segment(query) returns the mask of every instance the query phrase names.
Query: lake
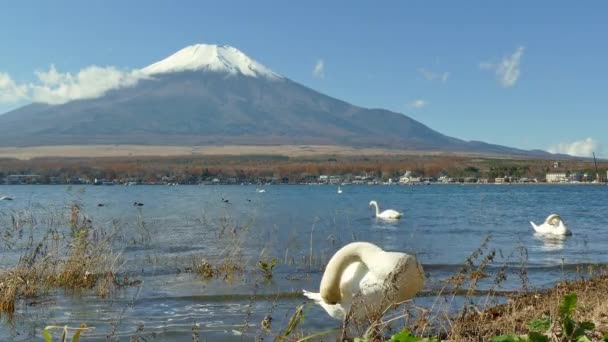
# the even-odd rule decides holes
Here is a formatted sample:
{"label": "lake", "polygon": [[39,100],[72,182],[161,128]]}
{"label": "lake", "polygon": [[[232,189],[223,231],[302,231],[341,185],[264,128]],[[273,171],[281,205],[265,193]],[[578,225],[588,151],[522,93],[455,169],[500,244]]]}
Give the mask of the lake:
{"label": "lake", "polygon": [[[77,326],[83,322],[96,329],[89,337],[104,340],[109,333],[123,341],[138,333],[153,341],[192,341],[192,328],[196,325],[202,340],[254,340],[260,333],[260,323],[265,316],[271,315],[274,333],[285,327],[295,308],[306,300],[300,294],[302,289],[317,291],[324,264],[338,248],[352,241],[371,241],[384,249],[416,254],[428,277],[425,289],[413,302],[423,307],[432,305],[445,280],[460,269],[467,258],[489,237],[485,251],[496,250],[496,257],[487,269],[490,277],[479,282],[479,290],[516,291],[522,288],[521,263],[525,263],[527,288],[536,289],[552,286],[556,281],[586,275],[591,265],[608,264],[608,216],[606,210],[608,187],[587,185],[433,185],[427,186],[342,186],[343,194],[337,194],[337,187],[326,185],[265,186],[266,193],[256,192],[256,186],[0,186],[0,194],[12,197],[14,201],[0,201],[0,225],[7,228],[16,215],[33,217],[32,236],[38,240],[50,226],[67,217],[73,203],[78,203],[93,225],[117,231],[114,250],[120,257],[119,272],[142,282],[118,290],[112,297],[100,298],[92,291],[51,290],[43,299],[20,301],[11,323],[4,315],[0,324],[0,340],[25,340],[32,336],[39,338],[43,328],[48,324]],[[236,257],[247,271],[233,279],[203,279],[189,271],[193,262],[204,258],[212,262]],[[535,237],[529,221],[541,224],[550,213],[559,213],[574,235],[560,240]],[[301,326],[311,333],[340,326],[318,307],[311,306]],[[368,206],[370,200],[377,200],[381,209],[395,209],[404,213],[403,220],[388,223],[376,220]],[[0,269],[15,265],[23,250],[21,245],[11,246],[3,242],[0,246]],[[258,269],[258,260],[278,260],[271,279],[266,279]],[[492,276],[501,269],[507,270],[507,279],[497,287]],[[62,222],[57,229],[70,230]]]}

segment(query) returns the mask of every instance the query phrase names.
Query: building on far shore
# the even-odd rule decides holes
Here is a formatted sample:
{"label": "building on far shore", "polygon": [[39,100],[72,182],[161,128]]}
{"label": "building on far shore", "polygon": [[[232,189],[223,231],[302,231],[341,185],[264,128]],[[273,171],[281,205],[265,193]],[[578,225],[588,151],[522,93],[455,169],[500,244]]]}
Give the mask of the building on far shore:
{"label": "building on far shore", "polygon": [[40,179],[40,175],[30,174],[14,174],[6,176],[5,180],[6,184],[34,184],[39,183]]}
{"label": "building on far shore", "polygon": [[579,182],[583,181],[583,174],[580,172],[571,172],[568,176],[568,181],[573,182]]}
{"label": "building on far shore", "polygon": [[417,184],[421,182],[421,178],[419,177],[414,177],[411,171],[406,171],[403,176],[402,175],[399,179],[399,183],[402,184]]}
{"label": "building on far shore", "polygon": [[568,181],[567,175],[566,172],[550,172],[546,174],[546,182],[549,183],[563,183]]}

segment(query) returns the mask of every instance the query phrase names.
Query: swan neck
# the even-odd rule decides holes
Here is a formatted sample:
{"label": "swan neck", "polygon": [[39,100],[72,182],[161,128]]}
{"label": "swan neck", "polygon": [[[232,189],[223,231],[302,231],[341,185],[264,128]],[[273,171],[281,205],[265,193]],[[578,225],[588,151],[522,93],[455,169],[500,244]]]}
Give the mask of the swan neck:
{"label": "swan neck", "polygon": [[377,201],[376,203],[375,201],[371,204],[374,205],[376,213],[376,216],[379,216],[380,214],[379,205],[378,207]]}
{"label": "swan neck", "polygon": [[342,293],[340,288],[342,276],[348,266],[355,262],[361,262],[369,269],[368,265],[373,257],[383,250],[377,246],[370,243],[362,242],[356,242],[348,245],[340,249],[330,260],[327,265],[321,281],[320,290],[321,296],[326,303],[331,304],[336,304],[342,300]]}

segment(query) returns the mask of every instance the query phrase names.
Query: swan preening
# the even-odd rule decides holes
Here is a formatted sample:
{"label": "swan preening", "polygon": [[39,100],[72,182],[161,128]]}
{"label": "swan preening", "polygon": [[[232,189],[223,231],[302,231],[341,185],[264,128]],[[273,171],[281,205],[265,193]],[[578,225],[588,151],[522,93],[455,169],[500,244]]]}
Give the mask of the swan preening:
{"label": "swan preening", "polygon": [[371,243],[363,242],[353,242],[339,249],[328,262],[320,284],[320,293],[312,293],[304,290],[304,295],[318,303],[332,318],[344,320],[345,325],[350,318],[358,322],[366,318],[378,319],[390,305],[401,303],[414,297],[417,292],[422,289],[425,280],[423,270],[415,256],[397,252],[388,252]]}
{"label": "swan preening", "polygon": [[566,227],[558,214],[550,214],[546,219],[544,223],[540,225],[536,225],[534,222],[530,221],[530,223],[536,232],[540,234],[547,235],[551,235],[566,236],[571,235],[571,231]]}
{"label": "swan preening", "polygon": [[388,219],[398,219],[402,217],[402,213],[392,209],[390,209],[380,212],[379,206],[378,205],[376,201],[370,201],[369,203],[369,207],[375,206],[375,215],[377,218]]}

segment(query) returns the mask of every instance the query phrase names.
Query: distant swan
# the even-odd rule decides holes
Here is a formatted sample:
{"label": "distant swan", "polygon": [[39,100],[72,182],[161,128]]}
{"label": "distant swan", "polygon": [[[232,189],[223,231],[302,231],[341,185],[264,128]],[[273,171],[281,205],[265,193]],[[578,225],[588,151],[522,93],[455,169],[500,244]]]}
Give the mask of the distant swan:
{"label": "distant swan", "polygon": [[342,190],[340,186],[339,185],[337,192],[338,194],[342,194],[343,191]]}
{"label": "distant swan", "polygon": [[267,191],[264,189],[256,189],[256,192],[260,193],[264,193]]}
{"label": "distant swan", "polygon": [[0,201],[4,200],[8,201],[13,200],[11,197],[7,196],[2,196],[1,198],[0,196]]}
{"label": "distant swan", "polygon": [[544,223],[540,225],[536,225],[534,222],[530,221],[530,223],[536,232],[540,234],[545,234],[566,236],[571,235],[571,231],[566,227],[558,214],[550,214],[546,219]]}
{"label": "distant swan", "polygon": [[400,212],[390,209],[380,212],[379,207],[376,201],[370,201],[369,203],[369,207],[375,206],[375,210],[376,210],[375,216],[378,218],[387,219],[398,219],[402,217],[402,215]]}
{"label": "distant swan", "polygon": [[422,289],[425,280],[422,267],[418,262],[415,256],[397,252],[388,252],[373,244],[365,242],[354,242],[343,247],[335,253],[328,263],[320,283],[320,293],[314,293],[303,290],[304,295],[317,303],[333,318],[343,320],[345,326],[351,318],[359,322],[363,319],[368,318],[375,319],[380,318],[389,305],[400,303],[414,297],[416,293]]}

